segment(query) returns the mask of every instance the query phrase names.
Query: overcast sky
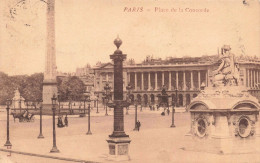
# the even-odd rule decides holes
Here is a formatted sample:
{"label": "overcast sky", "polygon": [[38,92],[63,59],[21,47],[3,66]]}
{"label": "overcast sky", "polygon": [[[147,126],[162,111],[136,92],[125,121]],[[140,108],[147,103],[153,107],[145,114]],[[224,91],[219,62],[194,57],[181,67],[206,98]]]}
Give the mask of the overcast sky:
{"label": "overcast sky", "polygon": [[[226,1],[210,1],[202,0],[194,2],[185,0],[181,2],[170,0],[166,1],[160,0],[138,1],[131,0],[127,1],[92,0],[56,0],[56,54],[58,71],[67,72],[73,72],[78,67],[82,67],[88,63],[95,65],[97,61],[107,62],[110,61],[109,57],[116,49],[113,42],[117,35],[122,39],[123,43],[120,49],[127,54],[127,58],[133,58],[138,62],[142,61],[146,55],[151,55],[163,58],[170,56],[180,57],[185,56],[194,56],[211,55],[216,54],[218,49],[224,44],[230,44],[234,54],[241,55],[243,50],[246,55],[255,55],[260,56],[260,4],[258,0],[248,0],[249,5],[242,4],[242,0]],[[0,50],[0,70],[11,75],[26,74],[30,74],[44,71],[46,21],[45,10],[46,4],[40,0],[25,0],[26,4],[21,5],[17,4],[18,0],[6,0],[0,2],[1,11]],[[143,7],[143,12],[124,12],[125,7],[129,8],[134,7]],[[175,8],[177,12],[155,12],[155,7],[163,9],[170,9]],[[196,9],[207,9],[209,12],[185,12],[185,8]],[[15,8],[16,15],[9,14],[11,8]],[[179,8],[184,9],[181,13]]]}

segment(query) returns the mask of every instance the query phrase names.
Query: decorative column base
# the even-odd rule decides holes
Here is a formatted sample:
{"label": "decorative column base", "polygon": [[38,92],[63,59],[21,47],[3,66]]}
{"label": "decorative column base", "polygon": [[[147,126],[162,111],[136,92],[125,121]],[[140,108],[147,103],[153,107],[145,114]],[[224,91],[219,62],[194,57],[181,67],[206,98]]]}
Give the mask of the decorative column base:
{"label": "decorative column base", "polygon": [[43,139],[45,137],[41,134],[38,135],[40,136],[36,137],[39,139]]}
{"label": "decorative column base", "polygon": [[129,151],[129,147],[131,140],[129,137],[109,137],[109,139],[107,140],[109,147],[109,154],[107,158],[107,160],[112,161],[117,161],[121,162],[122,161],[126,161],[130,160]]}
{"label": "decorative column base", "polygon": [[11,146],[12,146],[11,142],[10,142],[8,139],[4,145],[4,146],[8,146],[6,147]]}
{"label": "decorative column base", "polygon": [[50,152],[51,153],[59,153],[60,152],[57,147],[53,147]]}

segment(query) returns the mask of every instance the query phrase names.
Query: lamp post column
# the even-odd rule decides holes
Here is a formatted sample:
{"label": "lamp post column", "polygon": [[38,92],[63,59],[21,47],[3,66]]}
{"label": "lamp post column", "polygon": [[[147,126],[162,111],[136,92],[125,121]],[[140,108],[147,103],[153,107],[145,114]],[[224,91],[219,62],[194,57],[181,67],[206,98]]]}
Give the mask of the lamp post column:
{"label": "lamp post column", "polygon": [[176,127],[174,124],[174,115],[175,111],[174,106],[174,102],[172,105],[172,123],[170,127],[172,128]]}
{"label": "lamp post column", "polygon": [[98,101],[99,103],[98,96],[96,101],[97,103],[97,112],[95,113],[99,113],[98,108]]}
{"label": "lamp post column", "polygon": [[53,153],[59,153],[60,152],[57,147],[56,144],[56,136],[55,121],[55,117],[56,107],[56,103],[57,97],[56,99],[55,95],[54,93],[52,100],[52,102],[53,108],[52,106],[53,116],[53,146],[50,152]]}
{"label": "lamp post column", "polygon": [[86,134],[88,135],[92,135],[90,128],[90,104],[88,104],[88,132]]}
{"label": "lamp post column", "polygon": [[38,137],[38,139],[40,139],[44,138],[43,134],[42,133],[42,104],[40,107],[40,133]]}
{"label": "lamp post column", "polygon": [[129,160],[130,158],[128,153],[129,147],[129,145],[131,141],[128,134],[127,136],[124,130],[124,115],[123,108],[128,106],[128,103],[125,101],[123,101],[123,62],[126,58],[126,54],[123,54],[121,50],[119,48],[122,43],[122,40],[117,37],[114,41],[115,46],[116,45],[117,49],[114,53],[114,54],[110,55],[110,59],[112,59],[114,64],[114,101],[111,103],[109,103],[109,107],[113,107],[114,109],[114,123],[113,132],[110,136],[109,134],[109,138],[107,141],[109,145],[109,158],[112,160],[122,161]]}
{"label": "lamp post column", "polygon": [[10,104],[10,100],[7,100],[7,106],[6,111],[7,109],[7,139],[5,144],[4,145],[5,147],[6,145],[8,149],[10,146],[10,149],[12,145],[9,138],[9,114],[10,106],[9,108]]}
{"label": "lamp post column", "polygon": [[137,106],[138,106],[136,102],[135,107],[135,125],[134,123],[135,128],[132,130],[137,131],[138,130],[137,127]]}

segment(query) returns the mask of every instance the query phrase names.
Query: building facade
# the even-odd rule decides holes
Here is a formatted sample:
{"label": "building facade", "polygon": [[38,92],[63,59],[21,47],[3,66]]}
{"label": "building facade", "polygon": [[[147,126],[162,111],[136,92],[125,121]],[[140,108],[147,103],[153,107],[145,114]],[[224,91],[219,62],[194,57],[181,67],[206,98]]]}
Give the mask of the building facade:
{"label": "building facade", "polygon": [[[144,105],[157,104],[160,100],[160,95],[163,87],[166,88],[170,103],[175,100],[177,94],[177,106],[185,106],[189,104],[193,98],[197,96],[202,86],[211,87],[212,83],[213,72],[218,66],[218,54],[213,56],[174,58],[168,58],[164,60],[160,59],[154,59],[148,56],[146,60],[139,64],[136,64],[132,61],[126,61],[124,64],[123,74],[124,80],[124,86],[125,98],[127,93],[126,86],[130,83],[133,88],[131,91],[130,95],[132,102],[136,99]],[[239,79],[239,84],[248,88],[251,94],[260,99],[260,60],[257,58],[253,58],[241,56],[235,58],[240,70]],[[113,77],[113,64],[111,63],[101,64],[101,63],[92,68],[95,74],[94,81],[94,90],[96,94],[100,94],[99,97],[102,97],[102,92],[103,94],[105,84],[108,83],[112,88],[112,93],[114,84]]]}

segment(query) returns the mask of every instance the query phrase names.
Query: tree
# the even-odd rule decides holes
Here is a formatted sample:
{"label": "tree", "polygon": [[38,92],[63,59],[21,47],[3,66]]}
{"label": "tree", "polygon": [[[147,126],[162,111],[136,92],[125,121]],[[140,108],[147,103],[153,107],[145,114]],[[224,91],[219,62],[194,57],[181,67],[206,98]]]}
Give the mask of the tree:
{"label": "tree", "polygon": [[42,94],[43,86],[42,88],[43,78],[43,73],[36,73],[32,75],[28,77],[27,77],[25,82],[21,83],[21,87],[20,92],[21,94],[26,100],[31,101],[37,101],[42,100]]}
{"label": "tree", "polygon": [[75,76],[70,76],[68,77],[62,78],[58,78],[57,83],[58,81],[58,89],[61,101],[71,101],[69,100],[77,101],[82,100],[82,98],[84,94],[85,87],[83,81],[79,78]]}

